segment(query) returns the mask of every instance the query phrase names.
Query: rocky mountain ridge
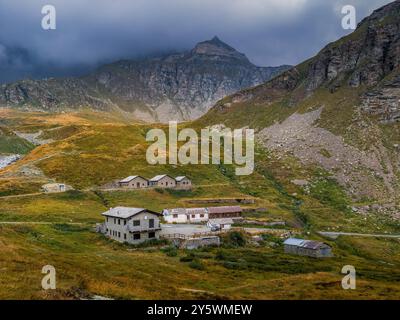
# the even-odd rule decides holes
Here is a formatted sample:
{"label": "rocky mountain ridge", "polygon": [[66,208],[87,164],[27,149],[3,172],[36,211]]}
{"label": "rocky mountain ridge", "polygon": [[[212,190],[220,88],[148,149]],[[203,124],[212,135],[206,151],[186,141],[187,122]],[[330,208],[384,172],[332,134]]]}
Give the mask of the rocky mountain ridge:
{"label": "rocky mountain ridge", "polygon": [[103,66],[94,72],[84,77],[76,78],[36,80],[24,80],[0,86],[0,105],[25,109],[55,112],[74,110],[87,107],[107,111],[116,111],[128,114],[140,120],[165,122],[171,120],[187,120],[196,118],[202,115],[218,100],[241,89],[254,86],[264,82],[288,68],[288,66],[274,67],[258,67],[252,64],[244,54],[240,53],[216,37],[211,40],[202,42],[198,44],[189,52],[139,60],[125,60]]}

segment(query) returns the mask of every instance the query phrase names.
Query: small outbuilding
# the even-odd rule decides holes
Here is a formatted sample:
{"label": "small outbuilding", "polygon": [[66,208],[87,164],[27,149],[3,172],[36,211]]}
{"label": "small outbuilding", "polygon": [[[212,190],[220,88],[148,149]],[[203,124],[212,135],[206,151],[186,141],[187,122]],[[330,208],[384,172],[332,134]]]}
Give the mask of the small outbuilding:
{"label": "small outbuilding", "polygon": [[124,188],[131,189],[135,189],[146,188],[149,186],[149,182],[147,179],[137,175],[133,176],[130,176],[120,181],[119,182],[119,187]]}
{"label": "small outbuilding", "polygon": [[162,213],[164,217],[164,220],[168,223],[200,223],[208,221],[208,213],[206,208],[176,208],[172,209],[164,209]]}
{"label": "small outbuilding", "polygon": [[232,218],[220,218],[218,219],[210,219],[207,224],[207,226],[213,229],[213,228],[217,228],[220,230],[227,230],[231,229],[232,225],[234,222]]}
{"label": "small outbuilding", "polygon": [[331,257],[333,256],[331,247],[323,242],[293,238],[288,238],[284,243],[284,249],[285,253],[294,254],[304,256],[308,256],[318,258]]}
{"label": "small outbuilding", "polygon": [[74,189],[70,186],[62,183],[50,183],[43,185],[41,188],[43,192],[48,193],[59,193]]}
{"label": "small outbuilding", "polygon": [[180,189],[190,189],[192,187],[192,183],[191,181],[188,177],[184,176],[179,176],[175,178],[176,182],[176,187]]}
{"label": "small outbuilding", "polygon": [[176,186],[176,180],[170,176],[166,174],[162,175],[158,175],[149,180],[149,185],[150,187],[167,188],[175,188]]}

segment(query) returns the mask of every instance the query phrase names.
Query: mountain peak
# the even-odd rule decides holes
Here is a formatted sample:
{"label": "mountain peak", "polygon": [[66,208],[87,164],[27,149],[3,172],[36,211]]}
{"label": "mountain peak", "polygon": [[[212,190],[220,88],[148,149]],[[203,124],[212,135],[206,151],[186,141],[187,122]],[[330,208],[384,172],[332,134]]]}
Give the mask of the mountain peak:
{"label": "mountain peak", "polygon": [[204,41],[197,44],[191,52],[193,56],[209,57],[218,58],[231,58],[243,61],[243,62],[250,63],[246,56],[227,44],[221,40],[215,35],[211,40]]}

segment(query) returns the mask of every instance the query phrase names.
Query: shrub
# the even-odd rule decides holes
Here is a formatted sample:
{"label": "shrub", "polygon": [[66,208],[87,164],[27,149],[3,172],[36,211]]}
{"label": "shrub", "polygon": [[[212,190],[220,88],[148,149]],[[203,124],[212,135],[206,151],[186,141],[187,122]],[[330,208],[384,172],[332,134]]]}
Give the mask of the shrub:
{"label": "shrub", "polygon": [[204,265],[200,260],[196,259],[195,259],[189,263],[189,266],[194,269],[201,270],[205,270],[205,266]]}
{"label": "shrub", "polygon": [[166,255],[170,257],[174,257],[178,255],[178,252],[175,246],[169,246],[165,248],[163,248],[160,250],[166,254]]}
{"label": "shrub", "polygon": [[181,263],[182,262],[191,262],[195,259],[194,255],[187,255],[180,258]]}
{"label": "shrub", "polygon": [[229,246],[237,247],[241,247],[246,245],[246,239],[243,233],[236,231],[231,231],[224,240],[224,243]]}

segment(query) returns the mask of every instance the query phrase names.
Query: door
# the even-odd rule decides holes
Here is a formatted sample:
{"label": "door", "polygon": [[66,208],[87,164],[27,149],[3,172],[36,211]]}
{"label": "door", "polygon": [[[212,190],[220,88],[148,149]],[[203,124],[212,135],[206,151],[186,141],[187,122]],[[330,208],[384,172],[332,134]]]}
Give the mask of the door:
{"label": "door", "polygon": [[137,188],[140,188],[140,182],[137,182]]}

